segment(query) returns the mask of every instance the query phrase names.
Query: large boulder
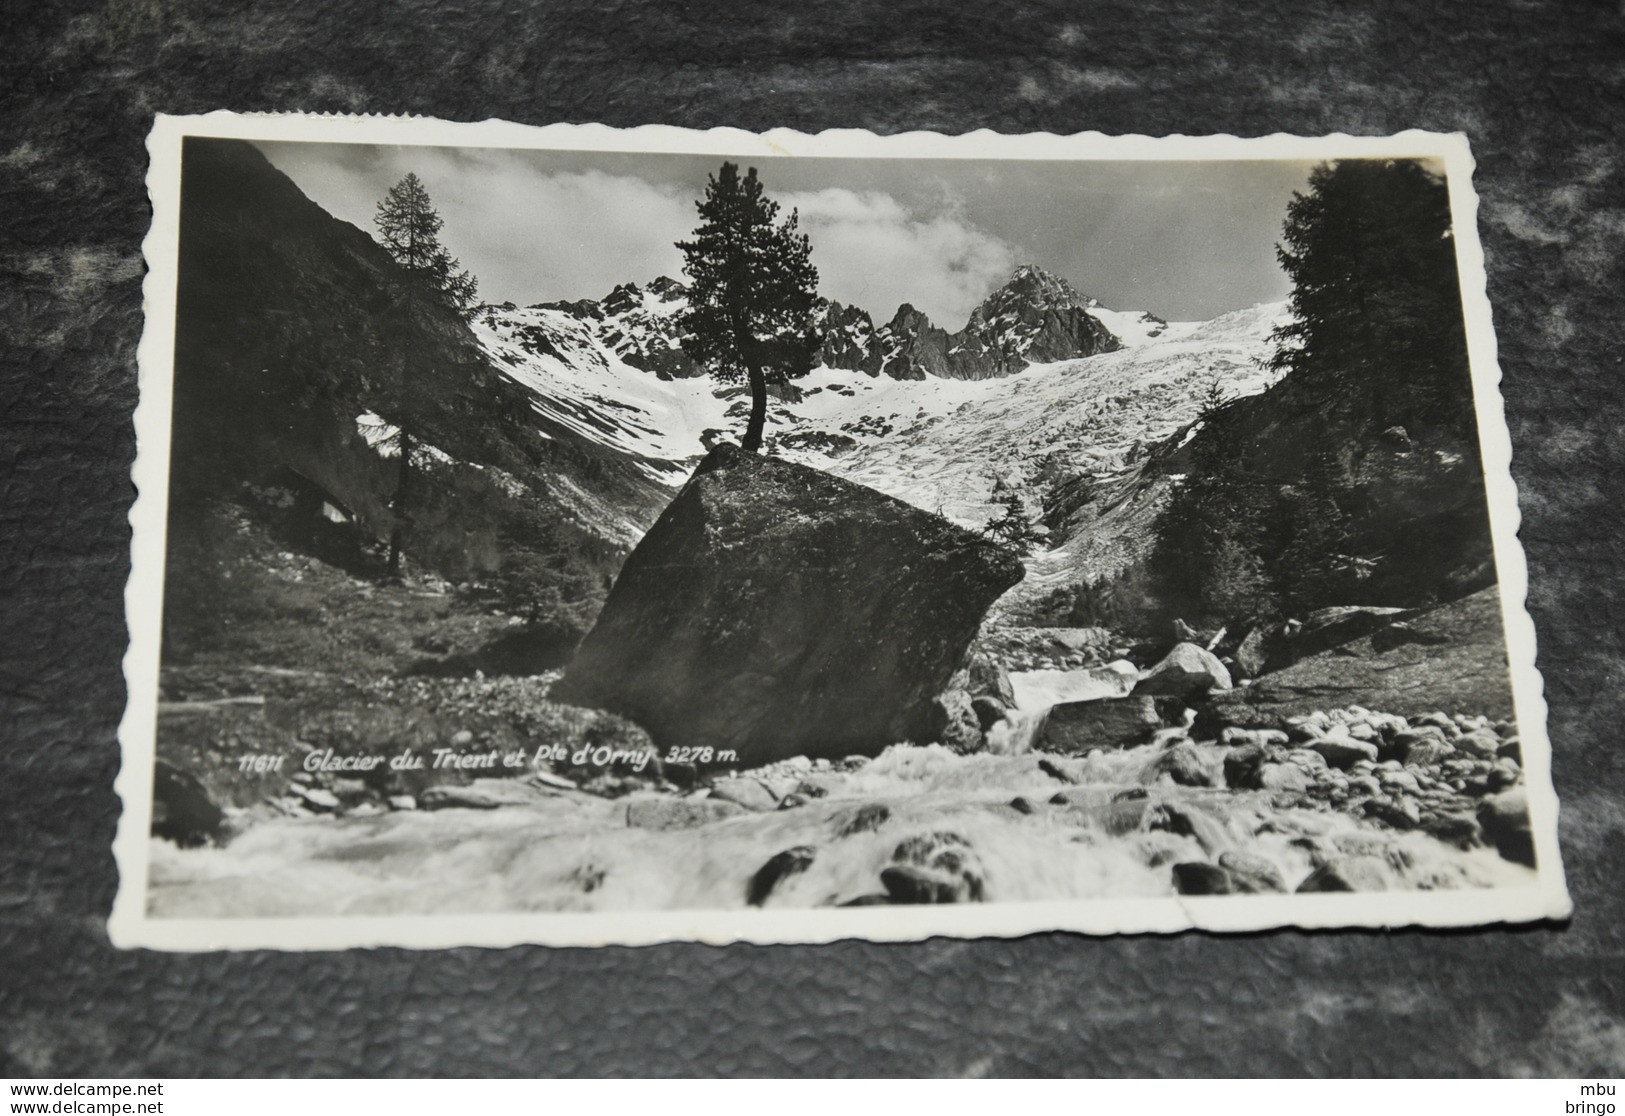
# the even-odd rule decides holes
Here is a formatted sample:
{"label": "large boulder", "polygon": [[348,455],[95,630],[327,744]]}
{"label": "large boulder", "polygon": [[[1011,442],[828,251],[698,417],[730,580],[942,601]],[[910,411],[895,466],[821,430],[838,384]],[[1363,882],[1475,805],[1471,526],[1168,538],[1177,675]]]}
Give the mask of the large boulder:
{"label": "large boulder", "polygon": [[875,755],[894,742],[930,738],[933,699],[946,688],[990,604],[1024,575],[1015,553],[975,533],[880,493],[807,467],[747,453],[726,443],[713,449],[627,560],[595,626],[552,695],[560,700],[621,713],[646,727],[661,747],[696,747],[735,753],[740,764],[760,764],[791,756]]}
{"label": "large boulder", "polygon": [[1354,704],[1408,718],[1436,710],[1508,719],[1514,714],[1499,598],[1492,588],[1428,610],[1409,613],[1401,621],[1267,675],[1246,687],[1213,695],[1196,723],[1199,730],[1226,725],[1276,727],[1293,717]]}

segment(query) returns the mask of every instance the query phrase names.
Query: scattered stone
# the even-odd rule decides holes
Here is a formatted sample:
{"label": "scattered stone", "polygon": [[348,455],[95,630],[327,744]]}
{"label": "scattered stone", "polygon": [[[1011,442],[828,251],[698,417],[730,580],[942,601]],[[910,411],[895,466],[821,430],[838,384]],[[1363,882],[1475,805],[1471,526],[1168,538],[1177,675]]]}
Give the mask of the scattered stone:
{"label": "scattered stone", "polygon": [[1440,812],[1423,816],[1420,828],[1439,840],[1463,849],[1469,849],[1483,844],[1483,831],[1478,821],[1471,816],[1465,814]]}
{"label": "scattered stone", "polygon": [[1271,746],[1284,746],[1290,741],[1287,732],[1276,729],[1249,729],[1231,726],[1222,730],[1218,742],[1227,747],[1240,747],[1248,745]]}
{"label": "scattered stone", "polygon": [[733,803],[754,812],[768,812],[778,808],[779,798],[770,789],[757,779],[745,777],[720,779],[712,785],[711,799]]}
{"label": "scattered stone", "polygon": [[457,731],[449,738],[449,742],[452,747],[465,747],[473,743],[474,739],[474,735],[472,731],[466,729]]}
{"label": "scattered stone", "polygon": [[1017,796],[1011,801],[1010,806],[1023,815],[1032,815],[1038,812],[1038,806],[1029,799],[1023,796]]}
{"label": "scattered stone", "polygon": [[940,743],[956,754],[969,755],[985,750],[986,742],[982,724],[969,694],[962,689],[953,689],[939,695],[931,702],[929,718],[931,727],[927,729],[927,737]]}
{"label": "scattered stone", "polygon": [[1330,766],[1345,770],[1349,769],[1359,760],[1364,759],[1374,762],[1378,759],[1378,750],[1375,745],[1364,741],[1359,741],[1345,735],[1340,737],[1327,736],[1311,741],[1308,746],[1321,755]]}
{"label": "scattered stone", "polygon": [[807,805],[812,799],[799,793],[791,792],[778,801],[777,809],[782,810],[794,809]]}
{"label": "scattered stone", "polygon": [[1247,893],[1279,893],[1288,891],[1284,878],[1278,868],[1270,861],[1260,856],[1238,851],[1225,851],[1218,856],[1218,864],[1229,873],[1238,890]]}
{"label": "scattered stone", "polygon": [[1363,809],[1365,815],[1383,822],[1396,829],[1407,830],[1415,828],[1421,823],[1422,817],[1421,811],[1414,800],[1402,795],[1396,794],[1389,797],[1375,797],[1365,802]]}
{"label": "scattered stone", "polygon": [[1295,764],[1285,763],[1265,763],[1259,767],[1257,775],[1257,789],[1298,794],[1306,792],[1311,784],[1311,778],[1302,768]]}
{"label": "scattered stone", "polygon": [[698,799],[638,798],[627,803],[627,823],[630,827],[657,830],[668,830],[694,828],[747,813],[744,807],[713,798]]}
{"label": "scattered stone", "polygon": [[1533,838],[1525,790],[1520,787],[1495,795],[1481,803],[1477,812],[1477,819],[1487,843],[1495,847],[1503,858],[1532,868],[1536,866]]}
{"label": "scattered stone", "polygon": [[1187,804],[1178,804],[1163,802],[1147,813],[1154,815],[1150,818],[1149,828],[1195,838],[1210,857],[1228,849],[1233,842],[1225,830],[1223,824],[1200,808]]}
{"label": "scattered stone", "polygon": [[1133,691],[1135,696],[1165,696],[1183,698],[1198,697],[1214,690],[1222,691],[1232,689],[1232,681],[1227,669],[1214,655],[1193,643],[1179,643],[1164,658],[1146,672]]}
{"label": "scattered stone", "polygon": [[1479,728],[1464,732],[1454,739],[1453,744],[1458,751],[1480,758],[1493,759],[1497,757],[1501,744],[1499,737],[1492,730],[1485,728]]}
{"label": "scattered stone", "polygon": [[308,786],[298,783],[289,783],[289,790],[307,806],[315,810],[329,812],[337,810],[341,804],[337,796],[325,788]]}
{"label": "scattered stone", "polygon": [[1404,745],[1401,755],[1405,764],[1427,767],[1437,766],[1445,760],[1456,754],[1454,746],[1442,739],[1423,736],[1414,738]]}
{"label": "scattered stone", "polygon": [[1174,864],[1172,870],[1173,883],[1176,893],[1183,895],[1223,895],[1236,893],[1238,889],[1230,873],[1222,867],[1206,862],[1197,861]]}
{"label": "scattered stone", "polygon": [[533,772],[531,777],[538,783],[544,786],[561,790],[575,790],[579,787],[574,781],[545,770],[538,770]]}
{"label": "scattered stone", "polygon": [[983,695],[973,698],[971,704],[981,729],[985,733],[1000,721],[1008,717],[1008,707],[1000,698]]}
{"label": "scattered stone", "polygon": [[943,904],[963,902],[971,898],[965,880],[912,865],[894,865],[881,870],[881,882],[887,890],[890,902],[902,904]]}
{"label": "scattered stone", "polygon": [[418,806],[416,798],[410,794],[391,795],[386,801],[392,810],[403,811],[417,810]]}
{"label": "scattered stone", "polygon": [[1369,855],[1354,855],[1330,860],[1315,870],[1297,888],[1298,893],[1385,891],[1389,889],[1389,875],[1386,865],[1380,857]]}
{"label": "scattered stone", "polygon": [[1007,707],[1015,705],[1015,697],[1008,672],[982,647],[973,644],[966,661],[966,690],[976,698],[989,697]]}
{"label": "scattered stone", "polygon": [[[882,872],[882,882],[894,899],[906,902],[932,902],[983,901],[985,888],[985,873],[978,858],[967,841],[959,834],[947,831],[936,831],[906,839],[894,850],[893,859],[897,868],[911,871],[899,878],[903,883],[887,879],[886,872]],[[952,882],[954,899],[904,899],[899,887],[914,887],[932,878],[943,878]]]}
{"label": "scattered stone", "polygon": [[1152,778],[1166,777],[1176,785],[1194,787],[1223,786],[1223,778],[1218,764],[1209,760],[1198,747],[1187,740],[1176,744],[1158,756],[1151,767]]}
{"label": "scattered stone", "polygon": [[807,870],[815,860],[815,850],[809,846],[797,846],[778,853],[767,861],[752,878],[747,889],[747,904],[760,907],[784,879]]}
{"label": "scattered stone", "polygon": [[840,838],[847,838],[858,834],[877,830],[891,818],[891,810],[885,803],[866,803],[856,808],[839,823],[836,836]]}

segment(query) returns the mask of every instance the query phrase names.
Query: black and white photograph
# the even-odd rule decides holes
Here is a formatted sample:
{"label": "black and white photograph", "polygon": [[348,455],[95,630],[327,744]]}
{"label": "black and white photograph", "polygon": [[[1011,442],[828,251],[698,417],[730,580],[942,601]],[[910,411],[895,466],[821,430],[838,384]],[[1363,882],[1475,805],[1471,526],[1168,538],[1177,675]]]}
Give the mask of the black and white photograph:
{"label": "black and white photograph", "polygon": [[916,939],[920,937],[1522,922],[1567,915],[1546,731],[1466,141],[1460,136],[1205,138],[733,132],[218,114],[160,118],[153,135],[134,532],[114,942],[164,949]]}

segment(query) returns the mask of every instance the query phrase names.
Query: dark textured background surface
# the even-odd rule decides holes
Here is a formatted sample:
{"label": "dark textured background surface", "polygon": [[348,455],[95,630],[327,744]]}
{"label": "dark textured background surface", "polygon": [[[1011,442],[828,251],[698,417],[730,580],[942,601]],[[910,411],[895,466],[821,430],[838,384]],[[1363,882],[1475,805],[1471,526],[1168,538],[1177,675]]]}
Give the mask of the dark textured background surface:
{"label": "dark textured background surface", "polygon": [[[270,0],[249,13],[209,0],[113,0],[107,4],[5,4],[0,13],[0,311],[6,351],[0,378],[0,1070],[31,1074],[1619,1074],[1625,1071],[1621,579],[1621,249],[1625,242],[1625,12],[1599,2],[1209,4],[1204,0],[1097,4],[884,2],[711,5],[634,0],[582,4],[439,0],[387,5]],[[940,130],[1295,133],[1463,130],[1472,140],[1531,579],[1575,918],[1566,926],[1456,933],[1299,933],[1102,940],[1048,934],[1015,941],[826,946],[171,956],[111,950],[102,927],[117,883],[112,857],[130,489],[147,134],[152,113],[217,109],[426,113],[454,119]]]}

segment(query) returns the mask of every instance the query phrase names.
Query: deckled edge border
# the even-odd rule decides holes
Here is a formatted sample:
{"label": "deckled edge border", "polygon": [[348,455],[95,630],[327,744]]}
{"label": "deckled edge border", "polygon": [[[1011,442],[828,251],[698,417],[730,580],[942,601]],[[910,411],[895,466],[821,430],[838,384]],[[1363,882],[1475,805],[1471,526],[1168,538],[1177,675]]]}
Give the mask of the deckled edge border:
{"label": "deckled edge border", "polygon": [[[119,730],[122,764],[114,787],[124,804],[113,848],[121,879],[107,927],[114,945],[180,951],[255,949],[307,950],[391,946],[410,948],[633,945],[669,942],[788,944],[841,940],[912,941],[935,937],[1015,937],[1056,930],[1098,935],[1303,928],[1460,927],[1566,918],[1573,911],[1561,864],[1543,685],[1535,665],[1535,629],[1526,609],[1528,567],[1517,534],[1520,520],[1477,214],[1472,157],[1465,135],[1408,131],[1391,136],[1133,136],[914,132],[886,136],[845,128],[809,134],[779,128],[760,134],[724,128],[699,131],[662,125],[617,129],[595,124],[456,123],[424,117],[220,113],[157,117],[148,139],[147,189],[155,217],[142,247],[148,270],[143,286],[144,329],[138,352],[137,456],[131,472],[138,494],[130,513],[132,567],[124,598],[132,642],[123,662],[129,698]],[[146,916],[172,396],[182,140],[188,136],[345,143],[484,146],[696,153],[750,157],[835,155],[872,158],[1173,159],[1433,157],[1446,165],[1496,564],[1539,870],[1534,886],[1466,891],[1131,899],[830,910],[669,911],[421,916],[296,917],[272,919],[154,919]]]}

